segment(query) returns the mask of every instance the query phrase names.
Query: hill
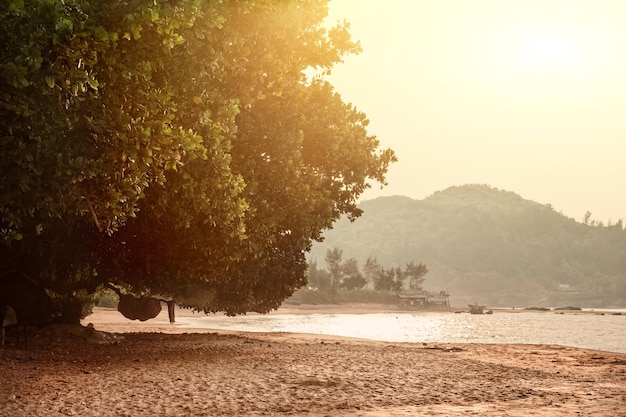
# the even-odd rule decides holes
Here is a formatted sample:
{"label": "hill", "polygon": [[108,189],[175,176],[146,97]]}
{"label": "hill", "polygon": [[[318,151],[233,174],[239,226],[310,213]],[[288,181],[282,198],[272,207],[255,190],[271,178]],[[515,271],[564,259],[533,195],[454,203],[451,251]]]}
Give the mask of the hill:
{"label": "hill", "polygon": [[423,200],[414,200],[407,197],[383,197],[362,202],[363,215],[353,223],[344,218],[325,234],[325,241],[314,245],[310,256],[323,267],[326,250],[338,247],[344,251],[344,259],[354,258],[362,265],[368,257],[375,257],[384,267],[403,266],[409,261],[424,262],[430,270],[425,283],[427,289],[437,290],[446,289],[452,294],[452,302],[458,305],[476,301],[494,306],[579,305],[586,307],[626,307],[626,233],[621,222],[608,226],[597,226],[580,223],[557,212],[550,206],[523,199],[517,194],[483,185],[464,185],[440,191]]}

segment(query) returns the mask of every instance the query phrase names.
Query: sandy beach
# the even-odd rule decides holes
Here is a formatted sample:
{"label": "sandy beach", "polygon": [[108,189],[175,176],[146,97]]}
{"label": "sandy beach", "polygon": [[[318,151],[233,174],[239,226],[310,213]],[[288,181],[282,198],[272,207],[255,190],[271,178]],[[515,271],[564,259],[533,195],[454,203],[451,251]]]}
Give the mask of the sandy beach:
{"label": "sandy beach", "polygon": [[[558,346],[538,345],[433,344],[376,342],[315,335],[229,332],[182,328],[168,322],[165,311],[155,319],[143,323],[126,319],[114,310],[97,308],[83,322],[84,326],[52,326],[42,329],[31,329],[28,349],[16,345],[11,334],[6,346],[0,348],[0,416],[356,416],[371,417],[394,416],[626,416],[626,355]],[[188,311],[177,311],[178,315],[193,314]]]}

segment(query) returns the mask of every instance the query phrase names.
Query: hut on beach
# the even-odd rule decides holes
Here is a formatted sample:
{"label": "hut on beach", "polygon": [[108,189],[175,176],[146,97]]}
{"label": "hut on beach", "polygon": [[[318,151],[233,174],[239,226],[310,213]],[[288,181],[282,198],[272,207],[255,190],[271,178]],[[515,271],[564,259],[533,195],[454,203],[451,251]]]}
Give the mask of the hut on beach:
{"label": "hut on beach", "polygon": [[399,293],[398,295],[400,307],[419,308],[438,306],[436,307],[450,307],[449,299],[449,295],[446,291],[434,292],[423,291],[420,293]]}

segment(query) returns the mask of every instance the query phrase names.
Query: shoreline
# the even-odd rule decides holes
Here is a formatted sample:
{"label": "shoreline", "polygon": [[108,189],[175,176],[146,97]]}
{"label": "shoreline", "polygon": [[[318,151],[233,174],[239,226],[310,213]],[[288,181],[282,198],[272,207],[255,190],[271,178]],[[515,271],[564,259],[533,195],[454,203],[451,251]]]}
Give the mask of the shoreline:
{"label": "shoreline", "polygon": [[[510,344],[556,344],[570,347],[626,354],[619,337],[604,336],[600,328],[606,321],[612,331],[619,332],[623,318],[590,311],[544,311],[499,309],[490,314],[474,315],[456,310],[441,310],[389,309],[385,306],[357,305],[304,305],[283,307],[268,314],[251,313],[236,317],[229,317],[221,313],[209,314],[176,308],[176,322],[171,324],[164,308],[157,317],[143,322],[126,319],[116,309],[96,307],[94,313],[82,321],[83,326],[92,325],[95,330],[114,333],[155,332],[168,334],[183,333],[258,334],[307,334],[338,339],[375,341],[399,343],[486,343],[503,345]],[[584,317],[604,315],[607,319],[598,317],[588,321]],[[511,325],[519,327],[519,331],[511,330]],[[574,329],[582,326],[577,333],[569,328]],[[541,334],[541,326],[547,329]],[[433,327],[434,322],[441,324]],[[506,326],[499,330],[497,326]]]}
{"label": "shoreline", "polygon": [[[436,312],[469,313],[470,307],[458,307],[454,306],[446,307],[409,308],[392,305],[358,303],[351,303],[347,304],[285,304],[268,314],[309,314],[313,313],[328,314],[358,314],[389,313],[393,312],[404,313]],[[626,308],[594,308],[570,309],[559,307],[542,309],[529,307],[522,308],[510,307],[486,307],[485,311],[489,310],[495,313],[521,313],[528,312],[566,314],[622,314],[626,315]]]}
{"label": "shoreline", "polygon": [[[213,328],[186,323],[180,318],[227,317],[218,312],[214,315],[197,312],[187,309],[175,308],[176,323],[170,323],[166,307],[156,317],[143,322],[127,319],[114,308],[104,307],[94,307],[93,312],[81,321],[82,326],[93,325],[95,329],[99,331],[117,333],[156,332],[169,334],[176,333],[210,333],[214,332],[229,333],[240,332],[235,330],[231,331],[220,328]],[[323,304],[315,305],[304,304],[282,306],[278,309],[266,314],[270,316],[291,315],[306,315],[315,314],[326,315],[393,314],[447,313],[452,314],[470,314],[469,309],[463,310],[454,308],[418,309],[394,308],[386,305],[356,304],[333,305]],[[615,310],[598,311],[592,310],[554,310],[544,311],[520,309],[494,309],[492,314],[526,314],[530,313],[547,314],[558,314],[609,315],[613,314],[626,315],[626,312]],[[247,316],[265,316],[262,314],[249,312]],[[327,336],[329,337],[342,338],[342,336]],[[255,334],[260,332],[250,332]],[[353,339],[346,336],[347,339]]]}
{"label": "shoreline", "polygon": [[0,360],[4,372],[0,373],[0,408],[5,416],[155,416],[300,416],[307,417],[512,416],[564,417],[578,414],[613,417],[626,415],[623,406],[626,401],[626,355],[552,345],[512,345],[384,342],[320,335],[288,333],[254,333],[181,328],[168,322],[166,312],[155,319],[144,323],[127,320],[115,310],[98,308],[86,321],[93,326],[53,326],[37,330],[28,349],[10,344],[0,349]]}

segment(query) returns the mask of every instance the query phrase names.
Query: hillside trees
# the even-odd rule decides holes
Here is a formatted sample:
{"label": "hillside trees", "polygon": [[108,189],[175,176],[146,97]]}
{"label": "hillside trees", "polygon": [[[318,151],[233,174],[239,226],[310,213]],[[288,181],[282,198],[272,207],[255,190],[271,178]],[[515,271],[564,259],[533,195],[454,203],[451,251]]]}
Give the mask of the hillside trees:
{"label": "hillside trees", "polygon": [[423,200],[412,200],[406,197],[385,197],[362,202],[364,215],[353,223],[341,219],[325,235],[325,240],[314,245],[310,256],[319,258],[328,248],[341,247],[346,257],[353,257],[362,263],[372,256],[385,265],[403,265],[417,255],[430,268],[425,285],[446,289],[462,303],[479,301],[493,305],[535,305],[541,303],[556,305],[579,305],[593,307],[622,306],[625,298],[626,266],[626,233],[620,221],[611,226],[600,226],[578,222],[559,213],[549,206],[524,199],[516,194],[484,185],[465,185],[440,191]]}
{"label": "hillside trees", "polygon": [[320,24],[326,12],[326,1],[203,2],[198,0],[105,2],[39,1],[6,3],[2,7],[0,88],[1,146],[0,223],[2,269],[21,269],[63,296],[81,304],[107,282],[130,292],[176,298],[182,305],[207,311],[224,311],[233,314],[249,311],[267,312],[305,283],[305,252],[341,214],[354,218],[361,214],[354,201],[374,180],[384,184],[388,165],[396,159],[391,150],[380,150],[377,139],[367,134],[365,116],[346,103],[321,79],[307,80],[303,72],[311,67],[326,72],[346,54],[360,51],[343,24],[326,31]]}

